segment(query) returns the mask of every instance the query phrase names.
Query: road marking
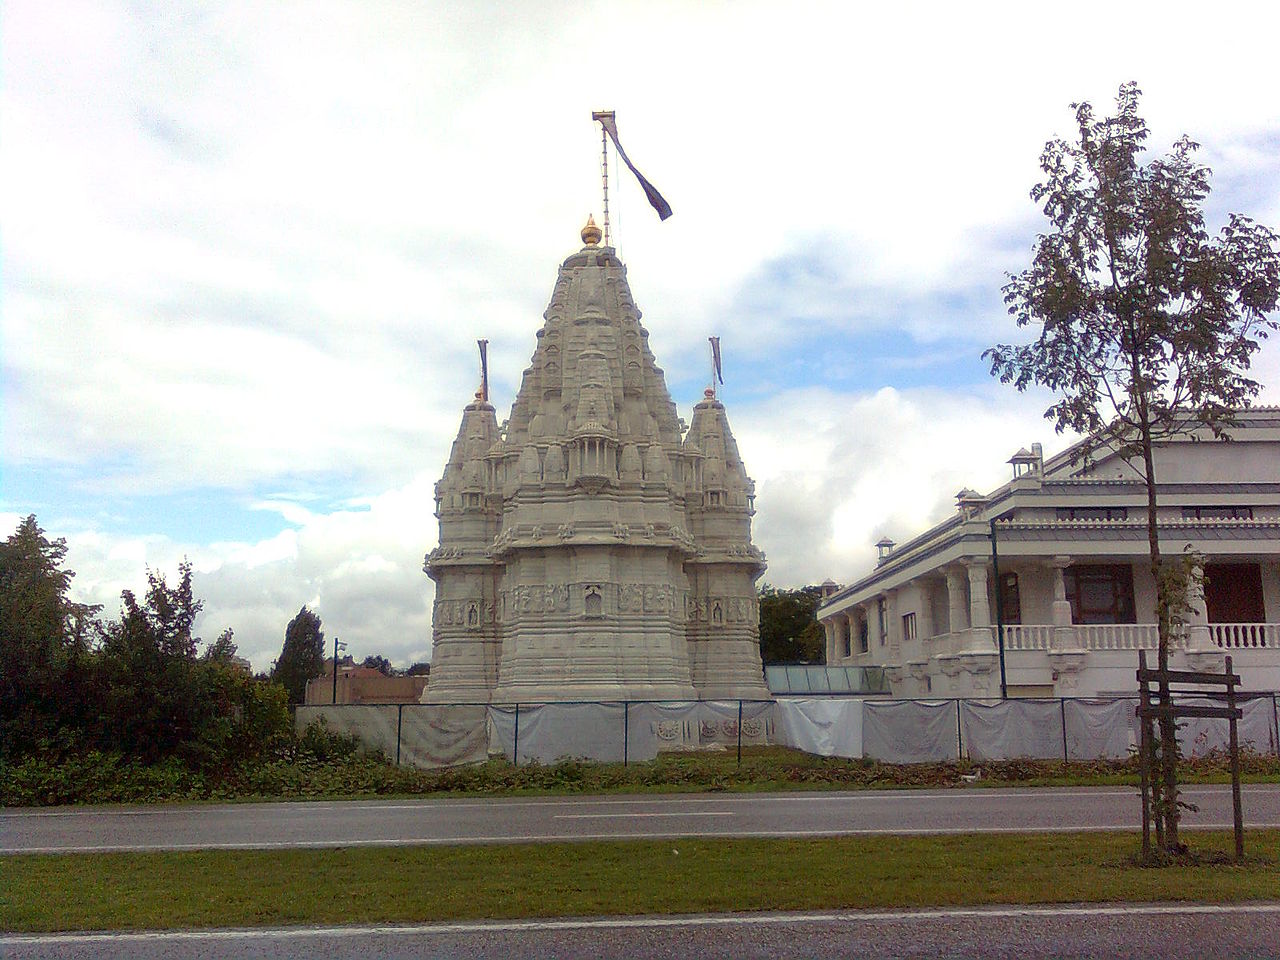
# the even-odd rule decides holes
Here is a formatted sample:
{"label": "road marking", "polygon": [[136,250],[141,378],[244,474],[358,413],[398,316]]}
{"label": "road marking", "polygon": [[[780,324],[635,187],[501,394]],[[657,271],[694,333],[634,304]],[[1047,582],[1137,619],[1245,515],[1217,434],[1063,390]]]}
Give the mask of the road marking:
{"label": "road marking", "polygon": [[407,936],[603,929],[668,928],[789,925],[815,923],[882,923],[888,921],[919,921],[976,918],[1139,916],[1197,916],[1219,914],[1280,915],[1280,903],[1242,904],[1135,904],[984,907],[915,910],[760,914],[737,914],[602,918],[573,920],[483,921],[404,925],[375,925],[215,930],[194,930],[26,935],[0,935],[0,945],[80,945],[107,942],[203,941],[277,939],[351,938],[370,935]]}
{"label": "road marking", "polygon": [[[432,798],[414,802],[342,801],[288,801],[254,804],[161,806],[124,809],[72,808],[9,810],[0,813],[0,821],[32,818],[137,817],[231,815],[242,819],[247,815],[287,807],[297,811],[398,810],[529,808],[553,806],[622,805],[737,803],[756,805],[767,803],[816,803],[941,800],[1041,799],[1048,797],[1139,797],[1137,786],[1120,788],[1024,788],[960,787],[937,790],[885,790],[703,795],[697,794],[657,794],[650,796],[600,797],[596,798],[570,797],[520,800],[503,798],[477,799]],[[1230,793],[1228,784],[1181,788],[1185,796],[1219,796]],[[1280,792],[1280,784],[1245,784],[1241,790],[1245,796]]]}
{"label": "road marking", "polygon": [[[206,850],[236,850],[329,849],[377,847],[515,844],[527,843],[690,839],[775,838],[779,839],[860,836],[933,836],[1011,834],[1056,834],[1113,832],[1124,833],[1135,832],[1134,824],[1127,822],[1114,824],[1075,826],[1002,827],[862,828],[803,830],[721,830],[648,832],[641,834],[616,832],[583,834],[559,833],[516,835],[412,837],[381,839],[356,838],[324,841],[225,842],[198,844],[78,845],[15,847],[0,847],[0,855],[110,853],[133,852],[184,852]],[[1193,824],[1182,823],[1180,828],[1189,831],[1230,830],[1234,824],[1225,821]],[[1280,822],[1248,822],[1245,829],[1280,829]]]}
{"label": "road marking", "polygon": [[719,817],[736,816],[732,811],[693,811],[691,812],[653,812],[607,813],[559,814],[553,815],[553,819],[561,820],[572,819],[623,819],[646,818],[680,818],[703,817]]}

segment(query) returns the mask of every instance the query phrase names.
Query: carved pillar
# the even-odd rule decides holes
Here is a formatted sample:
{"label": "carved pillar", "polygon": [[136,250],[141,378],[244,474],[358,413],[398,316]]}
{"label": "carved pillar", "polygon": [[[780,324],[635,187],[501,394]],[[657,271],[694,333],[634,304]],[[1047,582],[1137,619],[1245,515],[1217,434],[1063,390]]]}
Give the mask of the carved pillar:
{"label": "carved pillar", "polygon": [[826,650],[826,663],[835,663],[838,647],[838,630],[836,627],[837,621],[833,619],[821,621],[823,626]]}
{"label": "carved pillar", "polygon": [[968,611],[964,593],[964,577],[961,569],[949,566],[945,571],[948,596],[949,620],[949,632],[954,634],[968,628]]}
{"label": "carved pillar", "polygon": [[1188,614],[1187,637],[1187,651],[1200,650],[1216,650],[1208,626],[1207,607],[1204,595],[1203,574],[1203,565],[1196,564],[1192,571],[1191,581],[1188,586],[1188,600],[1190,607]]}
{"label": "carved pillar", "polygon": [[921,579],[920,584],[920,601],[917,613],[917,637],[922,640],[928,639],[934,635],[932,600],[933,587],[929,580]]}
{"label": "carved pillar", "polygon": [[889,590],[885,592],[886,638],[889,645],[891,658],[896,661],[900,656],[901,629],[898,622],[897,603],[897,590]]}
{"label": "carved pillar", "polygon": [[1053,581],[1054,599],[1052,605],[1052,620],[1054,628],[1053,648],[1059,650],[1075,649],[1079,647],[1075,630],[1072,624],[1071,605],[1067,598],[1064,572],[1073,562],[1069,556],[1055,556],[1050,562],[1053,572]]}
{"label": "carved pillar", "polygon": [[965,561],[969,583],[970,628],[989,628],[991,624],[990,605],[988,595],[988,573],[986,561],[972,559]]}

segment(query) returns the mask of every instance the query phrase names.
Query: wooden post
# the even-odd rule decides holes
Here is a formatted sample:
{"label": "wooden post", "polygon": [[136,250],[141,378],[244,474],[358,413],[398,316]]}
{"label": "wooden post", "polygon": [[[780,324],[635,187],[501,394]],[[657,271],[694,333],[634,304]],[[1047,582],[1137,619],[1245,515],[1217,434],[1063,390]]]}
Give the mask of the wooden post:
{"label": "wooden post", "polygon": [[1148,703],[1148,685],[1145,679],[1146,661],[1145,650],[1141,649],[1137,652],[1139,656],[1140,700],[1137,715],[1139,722],[1139,755],[1140,783],[1142,806],[1142,854],[1144,861],[1150,858],[1150,837],[1151,815],[1150,800],[1149,749],[1148,722],[1143,709]]}
{"label": "wooden post", "polygon": [[1231,714],[1229,718],[1229,740],[1232,783],[1232,794],[1235,842],[1235,857],[1238,862],[1244,858],[1243,837],[1243,826],[1236,703],[1232,657],[1226,656],[1225,661],[1227,680],[1227,701]]}

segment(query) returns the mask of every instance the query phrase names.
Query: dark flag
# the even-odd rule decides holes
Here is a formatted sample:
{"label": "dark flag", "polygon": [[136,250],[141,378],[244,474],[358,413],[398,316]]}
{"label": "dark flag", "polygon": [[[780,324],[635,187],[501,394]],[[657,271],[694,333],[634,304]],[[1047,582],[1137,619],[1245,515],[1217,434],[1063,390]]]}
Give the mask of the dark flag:
{"label": "dark flag", "polygon": [[722,371],[720,348],[720,337],[709,337],[709,341],[711,345],[712,353],[714,378],[722,384],[724,383]]}
{"label": "dark flag", "polygon": [[481,375],[480,398],[483,402],[487,402],[489,398],[487,368],[487,353],[488,339],[477,339],[480,354],[481,366]]}
{"label": "dark flag", "polygon": [[652,207],[658,212],[661,220],[669,218],[672,214],[671,207],[661,195],[637,169],[629,159],[619,141],[615,120],[614,111],[601,111],[592,113],[593,120],[598,120],[613,142],[618,155],[638,181]]}

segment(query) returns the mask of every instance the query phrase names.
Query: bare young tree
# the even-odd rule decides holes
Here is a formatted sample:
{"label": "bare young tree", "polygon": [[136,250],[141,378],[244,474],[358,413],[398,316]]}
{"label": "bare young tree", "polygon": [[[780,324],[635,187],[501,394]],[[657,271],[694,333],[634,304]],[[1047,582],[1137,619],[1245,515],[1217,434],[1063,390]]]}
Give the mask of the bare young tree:
{"label": "bare young tree", "polygon": [[[1166,575],[1159,542],[1153,445],[1159,440],[1204,429],[1221,438],[1261,387],[1246,375],[1259,344],[1278,325],[1271,315],[1280,299],[1280,246],[1274,231],[1233,213],[1215,237],[1206,228],[1202,205],[1210,191],[1210,170],[1194,158],[1199,145],[1183,136],[1165,156],[1148,157],[1144,148],[1150,132],[1138,112],[1140,91],[1134,82],[1120,86],[1115,116],[1097,119],[1089,103],[1073,104],[1079,139],[1049,141],[1040,157],[1045,179],[1030,192],[1052,225],[1035,243],[1032,266],[1008,279],[1004,299],[1018,326],[1039,330],[1036,340],[1024,345],[997,345],[984,353],[993,375],[1023,391],[1034,383],[1061,397],[1045,413],[1059,431],[1075,430],[1089,437],[1087,448],[1109,447],[1129,458],[1146,487],[1150,567],[1158,589],[1158,666],[1166,670],[1181,601],[1171,593],[1187,579]],[[1166,853],[1179,852],[1176,727],[1170,716],[1159,724],[1161,767],[1155,786],[1157,829]],[[1167,680],[1158,691],[1162,705],[1171,703]]]}

